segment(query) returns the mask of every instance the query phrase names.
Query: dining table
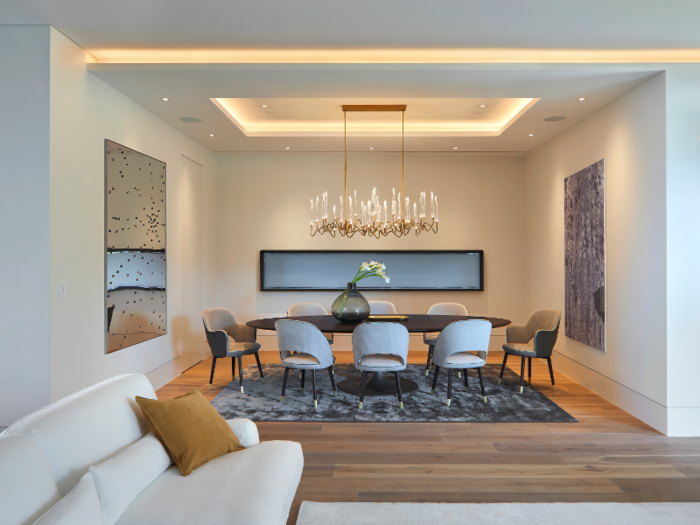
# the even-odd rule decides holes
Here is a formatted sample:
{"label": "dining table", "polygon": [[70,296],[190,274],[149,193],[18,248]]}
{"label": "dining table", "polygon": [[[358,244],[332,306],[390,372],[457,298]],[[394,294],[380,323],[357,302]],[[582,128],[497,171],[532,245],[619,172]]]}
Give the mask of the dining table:
{"label": "dining table", "polygon": [[[507,326],[512,323],[508,319],[492,317],[414,314],[405,314],[403,320],[393,320],[397,316],[373,316],[359,323],[342,322],[331,315],[291,317],[279,317],[259,319],[248,321],[247,325],[257,329],[274,331],[276,320],[294,320],[307,322],[315,326],[322,332],[345,333],[352,333],[359,324],[371,322],[396,322],[405,326],[409,333],[440,332],[452,322],[479,319],[488,320],[494,329]],[[367,377],[364,396],[372,396],[393,395],[397,392],[393,374],[385,374],[381,372],[375,372]],[[359,396],[361,383],[360,375],[348,378],[336,384],[342,391]],[[400,378],[401,392],[405,393],[417,390],[419,386],[414,381],[404,378]]]}

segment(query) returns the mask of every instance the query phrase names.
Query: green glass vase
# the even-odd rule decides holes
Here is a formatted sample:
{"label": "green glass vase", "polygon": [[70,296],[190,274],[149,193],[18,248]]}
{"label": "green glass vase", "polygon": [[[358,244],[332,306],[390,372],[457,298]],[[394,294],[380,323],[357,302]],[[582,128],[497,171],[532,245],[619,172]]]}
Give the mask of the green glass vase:
{"label": "green glass vase", "polygon": [[366,319],[370,314],[370,307],[367,301],[361,293],[356,289],[356,283],[348,283],[346,290],[337,297],[332,306],[332,315],[341,322],[354,323],[358,323]]}

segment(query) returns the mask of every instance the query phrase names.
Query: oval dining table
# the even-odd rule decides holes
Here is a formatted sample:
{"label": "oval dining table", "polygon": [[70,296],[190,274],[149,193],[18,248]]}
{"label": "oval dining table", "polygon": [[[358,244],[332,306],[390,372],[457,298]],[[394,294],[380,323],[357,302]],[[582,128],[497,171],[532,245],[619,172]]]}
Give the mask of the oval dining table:
{"label": "oval dining table", "polygon": [[[438,332],[455,321],[482,319],[490,321],[493,328],[504,327],[512,323],[508,319],[489,317],[412,314],[407,314],[408,319],[400,321],[392,321],[404,325],[410,333]],[[352,333],[359,323],[351,323],[341,322],[331,315],[323,316],[283,317],[252,320],[246,323],[250,327],[265,330],[275,330],[275,322],[279,320],[295,320],[307,322],[315,326],[323,332],[346,333]],[[385,376],[383,372],[375,372],[367,377],[364,396],[394,395],[396,391],[395,382],[391,374]],[[360,393],[361,378],[357,376],[349,378],[338,383],[337,387],[345,392],[357,395]],[[408,379],[400,378],[402,394],[419,389],[417,383]],[[388,322],[368,319],[362,322]]]}

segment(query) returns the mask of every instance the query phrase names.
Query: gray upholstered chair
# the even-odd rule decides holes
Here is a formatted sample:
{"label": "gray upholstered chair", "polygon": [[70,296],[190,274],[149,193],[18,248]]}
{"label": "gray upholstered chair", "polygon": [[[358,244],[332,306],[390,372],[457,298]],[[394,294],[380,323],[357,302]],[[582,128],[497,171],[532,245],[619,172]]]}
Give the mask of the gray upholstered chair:
{"label": "gray upholstered chair", "polygon": [[371,315],[384,315],[386,314],[393,315],[397,314],[397,310],[394,304],[390,302],[386,301],[369,301],[370,311]]}
{"label": "gray upholstered chair", "polygon": [[[457,303],[436,303],[429,308],[427,312],[428,315],[468,316],[468,310],[464,305]],[[424,344],[429,346],[428,356],[426,366],[425,375],[429,374],[432,357],[437,338],[440,332],[427,332],[423,334]]]}
{"label": "gray upholstered chair", "polygon": [[447,407],[451,402],[453,370],[464,370],[465,387],[468,391],[468,369],[477,368],[483,401],[487,402],[482,373],[482,368],[486,363],[492,326],[488,320],[475,319],[473,320],[457,321],[450,324],[440,333],[436,341],[433,357],[435,368],[431,394],[434,395],[440,370],[440,368],[445,368],[448,373]]}
{"label": "gray upholstered chair", "polygon": [[332,367],[335,360],[329,342],[317,327],[307,322],[292,320],[278,320],[275,324],[280,356],[285,369],[280,402],[283,402],[290,369],[301,369],[301,393],[304,394],[304,387],[306,370],[311,370],[312,374],[313,397],[314,407],[318,407],[316,381],[316,371],[327,369],[335,396],[337,396]]}
{"label": "gray upholstered chair", "polygon": [[[329,315],[327,310],[323,305],[316,303],[297,303],[290,306],[287,313],[287,317],[295,317],[316,316]],[[332,333],[322,332],[330,344],[332,345],[334,341],[334,334]]]}
{"label": "gray upholstered chair", "polygon": [[243,379],[242,356],[253,354],[256,360],[262,382],[264,383],[264,376],[258,353],[260,346],[256,341],[256,329],[243,324],[237,323],[232,313],[227,308],[213,308],[201,312],[207,339],[213,358],[209,384],[210,389],[213,380],[217,358],[232,357],[232,373],[234,380],[236,375],[235,368],[236,357],[238,361],[240,380],[240,392],[244,393]]}
{"label": "gray upholstered chair", "polygon": [[525,369],[525,360],[528,359],[528,376],[530,382],[532,369],[531,364],[532,358],[538,358],[547,359],[552,387],[556,390],[551,361],[552,352],[557,339],[559,326],[561,318],[561,312],[556,310],[543,310],[535,310],[524,325],[511,325],[506,328],[507,343],[503,345],[505,353],[499,380],[500,385],[505,369],[507,360],[509,355],[521,356],[521,368],[520,393],[523,392]]}
{"label": "gray upholstered chair", "polygon": [[355,367],[362,372],[359,408],[362,410],[367,372],[379,372],[384,373],[393,372],[396,386],[396,392],[399,402],[399,408],[403,410],[403,404],[400,383],[399,371],[405,370],[408,356],[409,334],[405,326],[398,323],[364,323],[355,328],[352,335],[353,351]]}

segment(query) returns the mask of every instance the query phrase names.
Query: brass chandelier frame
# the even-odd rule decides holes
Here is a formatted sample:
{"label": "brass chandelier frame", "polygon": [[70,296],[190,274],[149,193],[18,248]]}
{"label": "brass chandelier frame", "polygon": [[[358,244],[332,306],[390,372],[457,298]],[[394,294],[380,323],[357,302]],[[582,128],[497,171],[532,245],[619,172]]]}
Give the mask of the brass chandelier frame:
{"label": "brass chandelier frame", "polygon": [[[328,192],[323,193],[321,200],[317,197],[315,203],[311,200],[310,232],[312,237],[318,234],[330,234],[333,238],[337,234],[349,238],[357,234],[378,238],[391,235],[398,237],[407,236],[413,229],[417,237],[422,231],[437,233],[439,224],[438,205],[437,197],[431,191],[430,206],[431,219],[429,223],[426,214],[426,194],[422,191],[418,203],[413,203],[413,216],[411,212],[410,199],[404,194],[404,168],[405,116],[406,105],[343,105],[344,119],[344,165],[345,169],[344,196],[340,197],[340,214],[336,217],[336,207],[333,205],[333,219],[329,221],[328,210]],[[401,112],[401,189],[397,200],[394,190],[390,216],[385,201],[382,207],[374,189],[370,200],[366,203],[358,201],[356,191],[353,198],[348,196],[347,189],[347,112],[366,112],[368,111]],[[402,194],[406,202],[402,203]]]}

